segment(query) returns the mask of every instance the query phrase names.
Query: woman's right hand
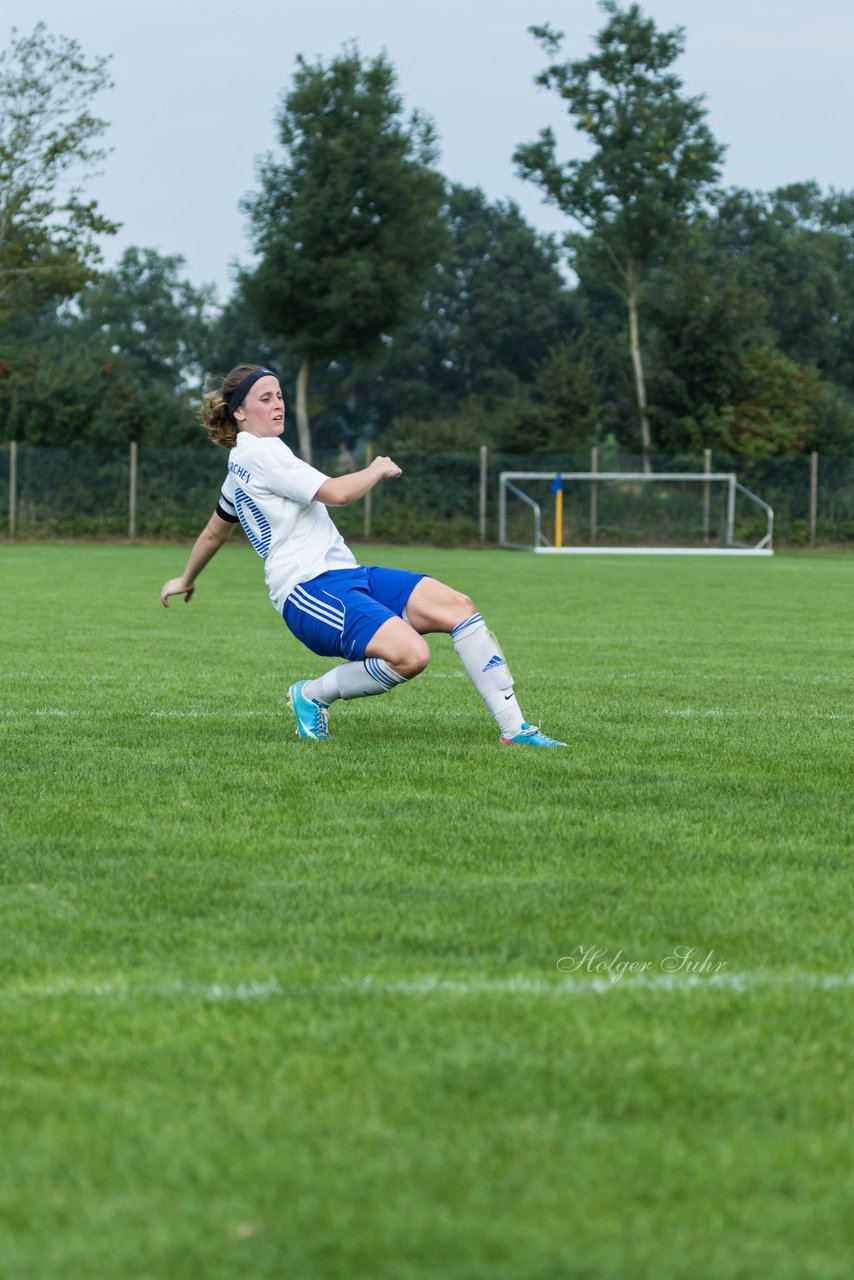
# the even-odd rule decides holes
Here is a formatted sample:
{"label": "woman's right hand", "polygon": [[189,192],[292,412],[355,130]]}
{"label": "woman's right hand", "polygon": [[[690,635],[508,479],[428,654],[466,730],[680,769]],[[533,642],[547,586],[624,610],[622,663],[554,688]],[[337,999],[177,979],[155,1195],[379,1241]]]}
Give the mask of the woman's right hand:
{"label": "woman's right hand", "polygon": [[160,591],[160,599],[164,607],[169,608],[169,597],[173,595],[183,595],[185,604],[190,601],[195,591],[195,583],[188,584],[183,576],[167,581],[162,587]]}

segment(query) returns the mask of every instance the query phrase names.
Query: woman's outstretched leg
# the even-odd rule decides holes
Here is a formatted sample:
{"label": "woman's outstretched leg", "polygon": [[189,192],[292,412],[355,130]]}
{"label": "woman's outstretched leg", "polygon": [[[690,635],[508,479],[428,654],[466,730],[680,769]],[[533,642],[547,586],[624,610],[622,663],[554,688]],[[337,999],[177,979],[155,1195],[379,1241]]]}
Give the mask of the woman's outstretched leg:
{"label": "woman's outstretched leg", "polygon": [[470,598],[433,579],[424,578],[415,587],[406,605],[406,617],[414,629],[421,633],[440,632],[449,634],[466,671],[498,726],[502,745],[516,744],[553,747],[567,745],[543,734],[525,719],[515,694],[514,681],[500,646]]}

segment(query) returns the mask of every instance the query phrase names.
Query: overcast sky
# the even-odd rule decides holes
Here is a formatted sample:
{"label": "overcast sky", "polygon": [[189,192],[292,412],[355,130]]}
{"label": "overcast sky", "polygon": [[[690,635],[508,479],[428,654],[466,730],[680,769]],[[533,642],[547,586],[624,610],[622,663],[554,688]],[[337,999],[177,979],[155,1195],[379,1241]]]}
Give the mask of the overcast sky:
{"label": "overcast sky", "polygon": [[[578,147],[578,137],[553,96],[535,86],[532,79],[546,60],[526,28],[546,22],[566,33],[563,56],[584,56],[604,18],[595,0],[255,0],[250,6],[214,0],[150,0],[127,6],[104,0],[3,0],[4,44],[13,25],[27,34],[41,18],[52,32],[77,38],[88,56],[111,53],[114,88],[101,96],[96,109],[110,124],[105,172],[86,189],[123,229],[104,249],[108,264],[130,243],[185,257],[190,280],[215,283],[222,301],[231,290],[231,263],[251,260],[239,198],[255,186],[255,160],[276,145],[274,115],[299,53],[327,60],[352,38],[366,57],[385,51],[395,68],[407,110],[418,107],[431,116],[440,135],[442,172],[452,180],[481,187],[491,200],[513,198],[538,229],[557,232],[566,223],[542,202],[536,186],[516,179],[511,157],[517,143],[532,140],[546,123],[555,127],[564,159]],[[854,107],[854,0],[647,0],[642,6],[661,28],[686,27],[686,51],[676,68],[690,94],[705,94],[710,128],[727,149],[724,184],[766,190],[790,182],[816,178],[823,188],[854,189],[854,151],[850,138]]]}

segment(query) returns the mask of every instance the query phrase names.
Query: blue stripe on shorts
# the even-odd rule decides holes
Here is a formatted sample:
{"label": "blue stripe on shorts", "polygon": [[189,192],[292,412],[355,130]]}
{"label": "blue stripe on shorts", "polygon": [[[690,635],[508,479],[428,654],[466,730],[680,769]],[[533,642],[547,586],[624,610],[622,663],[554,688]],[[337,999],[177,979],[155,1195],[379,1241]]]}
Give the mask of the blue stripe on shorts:
{"label": "blue stripe on shorts", "polygon": [[351,661],[363,661],[368,646],[379,627],[391,617],[402,617],[405,605],[415,586],[425,575],[397,569],[359,566],[353,569],[331,570],[295,587],[286,601],[282,613],[287,626],[301,643],[317,655],[341,657]]}

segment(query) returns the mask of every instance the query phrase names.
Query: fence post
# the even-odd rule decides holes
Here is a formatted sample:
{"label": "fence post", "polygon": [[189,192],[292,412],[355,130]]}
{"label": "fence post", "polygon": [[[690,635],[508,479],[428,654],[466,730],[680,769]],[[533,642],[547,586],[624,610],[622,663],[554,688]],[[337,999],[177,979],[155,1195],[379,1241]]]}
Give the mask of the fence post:
{"label": "fence post", "polygon": [[817,543],[817,503],[818,481],[818,451],[812,451],[810,458],[810,478],[809,511],[810,539],[811,546]]}
{"label": "fence post", "polygon": [[488,453],[487,446],[483,445],[480,448],[480,479],[479,502],[479,529],[480,543],[485,545],[486,541],[487,482],[487,459]]}
{"label": "fence post", "polygon": [[[590,545],[596,545],[598,520],[598,484],[594,479],[591,483],[590,504]],[[598,474],[598,446],[593,446],[591,450],[591,473]]]}
{"label": "fence post", "polygon": [[734,532],[735,518],[736,490],[737,476],[735,472],[729,472],[727,503],[726,533],[725,546],[732,548],[735,544]]}
{"label": "fence post", "polygon": [[[703,486],[703,536],[704,544],[708,545],[710,541],[710,486],[707,481]],[[703,465],[704,474],[709,475],[712,469],[712,453],[711,449],[707,448],[703,450],[704,467]]]}
{"label": "fence post", "polygon": [[[369,489],[364,498],[364,537],[367,541],[371,535],[372,495],[372,490]],[[365,447],[365,467],[370,466],[373,459],[373,446],[369,441]]]}
{"label": "fence post", "polygon": [[9,535],[12,539],[16,536],[17,522],[17,441],[13,440],[10,444],[9,473]]}
{"label": "fence post", "polygon": [[130,541],[136,540],[137,524],[137,487],[138,465],[138,444],[134,440],[130,445],[129,472],[129,512],[128,537]]}

